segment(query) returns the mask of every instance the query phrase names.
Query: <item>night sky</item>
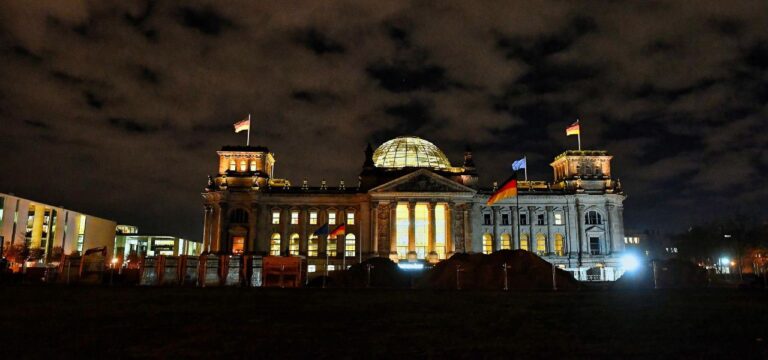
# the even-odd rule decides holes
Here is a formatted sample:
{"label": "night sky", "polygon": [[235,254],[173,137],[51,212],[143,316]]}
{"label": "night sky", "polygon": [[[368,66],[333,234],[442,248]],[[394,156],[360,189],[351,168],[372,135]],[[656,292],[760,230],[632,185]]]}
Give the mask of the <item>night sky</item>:
{"label": "night sky", "polygon": [[276,154],[276,175],[300,185],[301,181],[356,184],[367,141],[376,146],[397,135],[417,135],[432,141],[460,166],[465,145],[472,146],[483,185],[509,177],[509,163],[527,154],[531,179],[552,180],[549,162],[563,150],[576,147],[576,138],[564,136],[564,127],[581,117],[583,148],[609,150],[614,156],[613,175],[621,179],[628,196],[624,216],[628,228],[680,230],[715,217],[738,213],[766,214],[768,159],[768,11],[767,1],[501,1],[497,2],[447,1],[382,2],[378,1],[273,1],[9,1],[0,1],[0,191],[139,226],[142,231],[200,238],[202,226],[201,193],[208,174],[217,171],[216,151],[223,145],[245,144],[245,135],[232,132],[232,124],[251,113],[255,127],[251,142],[267,146]]}

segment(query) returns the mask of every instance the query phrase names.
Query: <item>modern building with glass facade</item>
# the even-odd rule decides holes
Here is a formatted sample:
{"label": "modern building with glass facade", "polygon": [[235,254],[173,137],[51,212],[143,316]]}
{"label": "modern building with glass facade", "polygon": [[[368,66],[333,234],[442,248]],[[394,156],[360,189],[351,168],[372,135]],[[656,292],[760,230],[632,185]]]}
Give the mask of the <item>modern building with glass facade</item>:
{"label": "modern building with glass facade", "polygon": [[60,247],[64,254],[71,254],[75,252],[82,252],[87,249],[106,246],[109,252],[113,251],[116,222],[66,209],[18,197],[13,195],[0,193],[0,236],[2,236],[3,248],[7,249],[12,246],[23,245],[30,249],[41,249],[43,253],[42,261],[59,260],[50,258],[55,248]]}
{"label": "modern building with glass facade", "polygon": [[[305,256],[310,270],[321,271],[327,264],[336,268],[377,256],[403,261],[435,262],[461,252],[488,253],[503,249],[526,249],[569,271],[581,280],[614,280],[623,273],[620,259],[624,250],[623,209],[624,196],[620,183],[612,178],[610,164],[612,157],[605,151],[567,151],[557,156],[551,164],[554,175],[553,181],[518,181],[519,196],[500,201],[491,206],[485,206],[495,187],[480,187],[471,152],[466,152],[462,166],[453,166],[441,150],[429,141],[415,137],[399,137],[386,142],[375,150],[368,145],[358,183],[349,186],[343,182],[333,187],[322,181],[319,186],[309,186],[306,180],[298,185],[274,177],[275,156],[268,148],[259,146],[224,146],[219,153],[219,173],[210,177],[203,193],[204,215],[203,249],[207,252],[230,254],[244,253]],[[315,231],[326,222],[331,229],[345,223],[346,234],[336,237],[314,236]]]}
{"label": "modern building with glass facade", "polygon": [[139,257],[146,256],[155,256],[164,255],[168,256],[191,255],[195,256],[200,254],[203,245],[198,241],[193,241],[174,236],[162,235],[144,234],[140,233],[137,227],[128,225],[118,225],[115,238],[114,253],[111,255],[118,258],[126,259],[132,253]]}

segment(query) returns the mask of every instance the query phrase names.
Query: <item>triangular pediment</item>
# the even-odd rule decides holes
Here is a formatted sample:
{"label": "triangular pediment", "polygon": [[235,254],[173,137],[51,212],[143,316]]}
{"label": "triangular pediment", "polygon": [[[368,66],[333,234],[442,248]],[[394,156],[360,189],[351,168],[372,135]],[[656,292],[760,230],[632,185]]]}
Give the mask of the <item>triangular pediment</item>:
{"label": "triangular pediment", "polygon": [[457,193],[475,193],[476,190],[463,185],[432,172],[426,169],[421,169],[376,187],[368,191],[371,193],[394,192],[415,193],[423,192],[430,193],[450,192]]}

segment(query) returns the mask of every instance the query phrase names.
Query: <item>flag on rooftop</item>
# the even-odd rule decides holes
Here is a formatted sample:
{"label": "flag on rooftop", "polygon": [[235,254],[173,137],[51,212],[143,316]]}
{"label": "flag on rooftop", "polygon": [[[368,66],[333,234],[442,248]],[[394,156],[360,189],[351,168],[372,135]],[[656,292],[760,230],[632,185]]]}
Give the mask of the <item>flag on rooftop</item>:
{"label": "flag on rooftop", "polygon": [[238,133],[242,131],[249,131],[250,127],[250,114],[247,118],[236,123],[234,125],[235,132]]}
{"label": "flag on rooftop", "polygon": [[575,122],[569,126],[566,130],[566,135],[569,136],[576,135],[580,135],[580,127],[579,120],[575,120],[577,121]]}
{"label": "flag on rooftop", "polygon": [[487,202],[487,206],[490,206],[499,201],[508,198],[513,197],[518,195],[517,184],[517,180],[514,176],[508,180],[491,196]]}
{"label": "flag on rooftop", "polygon": [[527,169],[527,158],[525,157],[518,160],[514,161],[512,165],[512,169],[513,171],[517,171],[523,169]]}

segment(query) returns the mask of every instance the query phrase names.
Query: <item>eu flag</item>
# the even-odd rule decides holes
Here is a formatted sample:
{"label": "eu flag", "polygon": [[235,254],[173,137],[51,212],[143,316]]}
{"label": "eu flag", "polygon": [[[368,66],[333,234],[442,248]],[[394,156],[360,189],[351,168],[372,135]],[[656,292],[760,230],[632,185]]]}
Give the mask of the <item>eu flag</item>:
{"label": "eu flag", "polygon": [[524,158],[514,161],[512,165],[512,169],[513,171],[517,171],[522,169],[526,169],[527,167],[526,160],[525,156]]}
{"label": "eu flag", "polygon": [[324,235],[328,235],[329,233],[329,227],[327,223],[326,223],[314,231],[313,235],[319,236]]}

